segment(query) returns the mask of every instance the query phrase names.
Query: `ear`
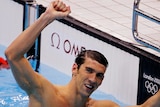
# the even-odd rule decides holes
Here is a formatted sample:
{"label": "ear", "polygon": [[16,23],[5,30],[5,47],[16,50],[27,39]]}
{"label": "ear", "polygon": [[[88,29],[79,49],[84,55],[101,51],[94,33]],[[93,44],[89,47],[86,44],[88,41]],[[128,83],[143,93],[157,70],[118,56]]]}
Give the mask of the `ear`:
{"label": "ear", "polygon": [[72,75],[76,74],[78,69],[78,66],[75,62],[72,66]]}

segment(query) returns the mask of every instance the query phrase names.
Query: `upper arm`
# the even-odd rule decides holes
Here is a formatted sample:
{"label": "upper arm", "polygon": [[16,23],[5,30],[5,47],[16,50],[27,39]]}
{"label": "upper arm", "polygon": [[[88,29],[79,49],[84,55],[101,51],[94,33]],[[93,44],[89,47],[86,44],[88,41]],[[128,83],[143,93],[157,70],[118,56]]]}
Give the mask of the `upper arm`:
{"label": "upper arm", "polygon": [[143,104],[135,106],[128,106],[131,107],[160,107],[160,89],[156,94],[152,96],[143,103]]}
{"label": "upper arm", "polygon": [[16,59],[14,60],[8,60],[9,63],[14,76],[17,82],[21,88],[25,90],[28,94],[32,93],[32,91],[35,91],[33,90],[39,87],[41,87],[41,83],[39,77],[40,79],[40,75],[33,70],[30,64],[26,58],[23,57],[17,60]]}
{"label": "upper arm", "polygon": [[98,100],[100,101],[96,101],[96,106],[94,107],[121,107],[119,105],[112,101],[106,100]]}
{"label": "upper arm", "polygon": [[[143,107],[142,105],[132,105],[132,106],[127,106],[127,107]],[[144,106],[145,107],[145,106]],[[147,107],[147,106],[146,106]]]}

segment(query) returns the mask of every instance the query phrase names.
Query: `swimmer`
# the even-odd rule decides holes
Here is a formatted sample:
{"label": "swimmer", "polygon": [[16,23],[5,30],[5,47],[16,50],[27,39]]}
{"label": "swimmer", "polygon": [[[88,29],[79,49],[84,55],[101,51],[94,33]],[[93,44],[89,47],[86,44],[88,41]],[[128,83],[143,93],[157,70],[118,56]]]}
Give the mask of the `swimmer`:
{"label": "swimmer", "polygon": [[[10,65],[14,76],[17,82],[22,89],[26,92],[29,97],[29,107],[119,107],[119,105],[111,101],[105,100],[100,100],[92,99],[90,96],[101,84],[104,78],[104,74],[107,68],[108,62],[106,58],[100,53],[96,51],[91,50],[87,50],[80,53],[76,58],[71,70],[72,72],[72,77],[70,81],[67,85],[62,86],[53,84],[46,79],[41,75],[34,71],[28,61],[24,56],[24,55],[32,46],[42,30],[48,25],[56,19],[66,18],[71,12],[71,8],[61,1],[57,0],[50,3],[50,4],[42,15],[30,26],[17,37],[6,50],[5,54]],[[128,107],[160,107],[160,90],[157,94],[150,98],[144,103],[140,105],[130,106]]]}
{"label": "swimmer", "polygon": [[3,59],[5,58],[0,57],[0,70],[3,69],[10,69],[10,67],[7,61],[8,60]]}

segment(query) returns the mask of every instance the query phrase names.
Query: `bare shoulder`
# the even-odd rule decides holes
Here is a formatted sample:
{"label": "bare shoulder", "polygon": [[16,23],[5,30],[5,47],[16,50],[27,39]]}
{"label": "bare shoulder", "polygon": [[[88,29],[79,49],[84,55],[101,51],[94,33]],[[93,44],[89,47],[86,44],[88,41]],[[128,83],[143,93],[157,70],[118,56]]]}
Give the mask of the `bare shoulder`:
{"label": "bare shoulder", "polygon": [[91,99],[91,101],[93,105],[93,107],[120,107],[118,104],[112,101],[108,100],[97,100]]}
{"label": "bare shoulder", "polygon": [[40,98],[44,99],[48,99],[49,97],[47,96],[52,96],[54,99],[54,97],[56,94],[57,92],[58,94],[58,87],[54,84],[51,83],[51,82],[41,75],[39,73],[35,72],[36,78],[37,76],[38,81],[35,86],[32,86],[32,90],[30,94],[29,95],[34,97],[36,99],[42,99]]}
{"label": "bare shoulder", "polygon": [[57,86],[54,84],[53,84],[48,80],[44,77],[42,75],[38,74],[39,76],[39,81],[41,82],[43,90],[47,89],[48,88],[54,90],[52,89],[57,89]]}

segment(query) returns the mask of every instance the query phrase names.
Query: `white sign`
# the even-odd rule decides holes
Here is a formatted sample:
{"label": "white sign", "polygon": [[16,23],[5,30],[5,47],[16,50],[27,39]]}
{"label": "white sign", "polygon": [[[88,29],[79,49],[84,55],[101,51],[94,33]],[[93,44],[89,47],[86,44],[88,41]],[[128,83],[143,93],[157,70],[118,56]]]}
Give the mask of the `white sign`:
{"label": "white sign", "polygon": [[71,76],[71,68],[75,58],[75,55],[82,49],[92,49],[100,51],[101,53],[105,55],[108,60],[109,64],[109,66],[107,69],[106,74],[102,86],[98,89],[106,93],[110,94],[114,96],[121,101],[128,104],[136,104],[137,98],[138,77],[139,65],[139,58],[131,54],[111,45],[104,42],[100,40],[82,32],[76,29],[57,21],[55,21],[43,30],[41,40],[41,62],[52,67],[66,74]]}

